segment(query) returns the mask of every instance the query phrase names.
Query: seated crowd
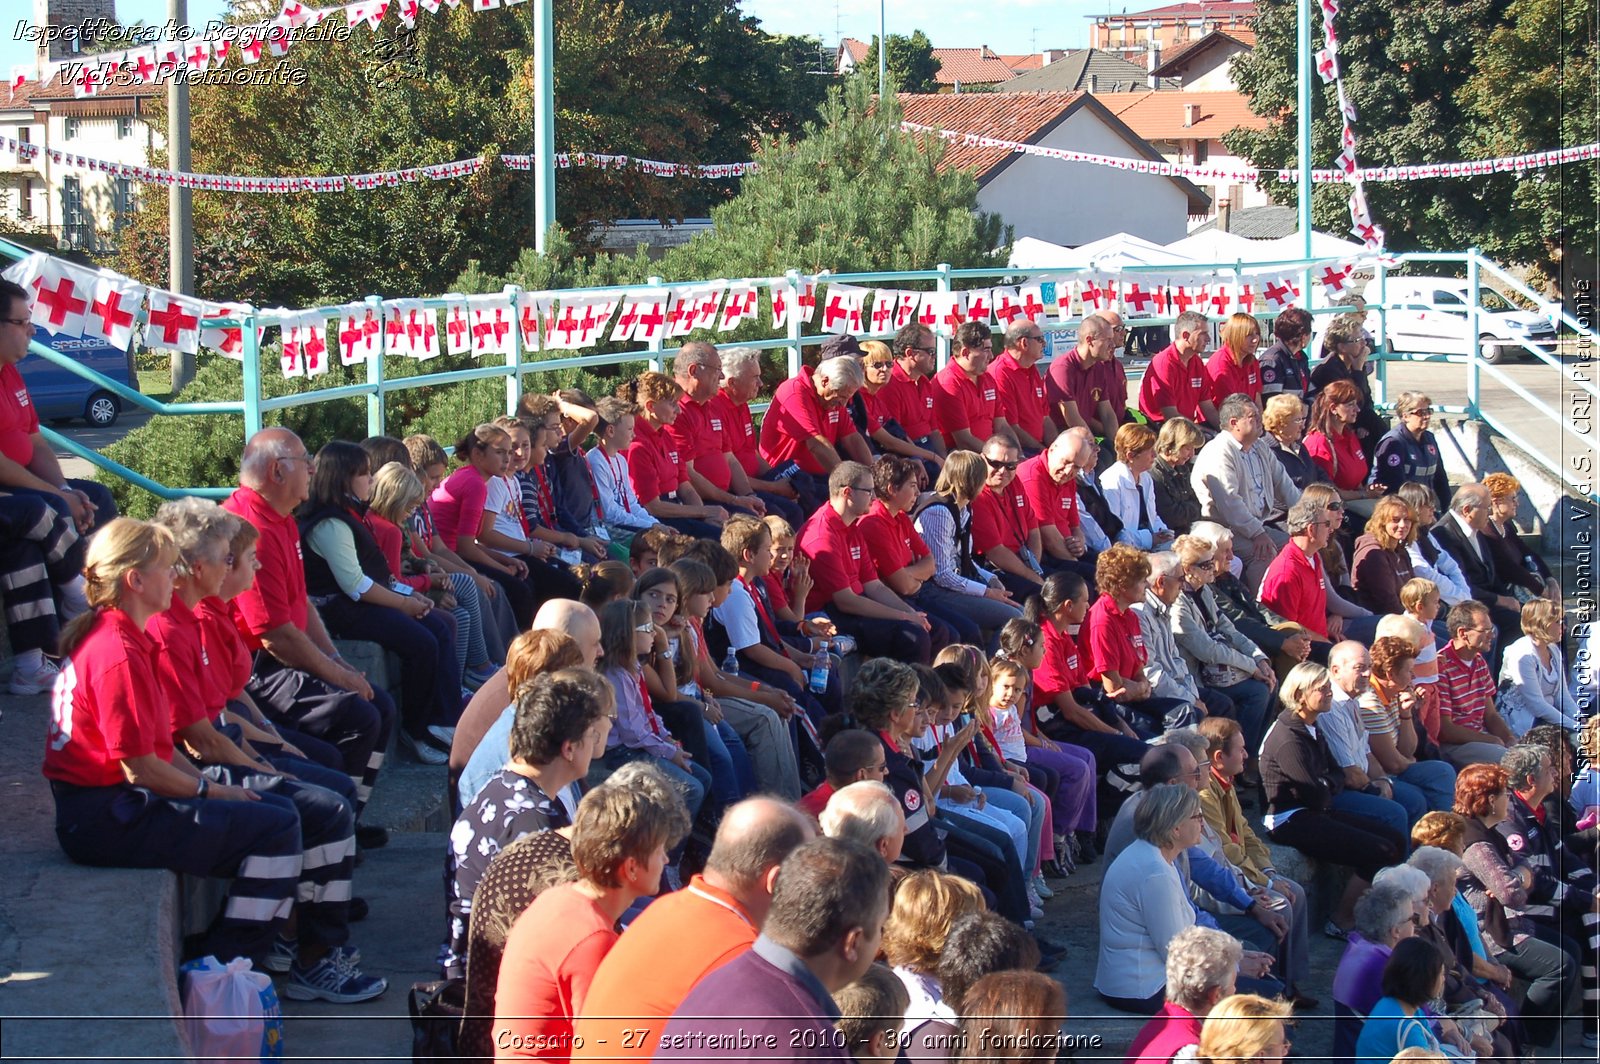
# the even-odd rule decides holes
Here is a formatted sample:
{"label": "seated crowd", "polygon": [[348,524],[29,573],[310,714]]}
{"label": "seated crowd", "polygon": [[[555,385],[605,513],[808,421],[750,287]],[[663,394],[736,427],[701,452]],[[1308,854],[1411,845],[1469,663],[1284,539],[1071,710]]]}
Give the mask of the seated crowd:
{"label": "seated crowd", "polygon": [[[912,323],[886,344],[840,337],[778,392],[756,429],[759,354],[692,342],[612,396],[524,394],[517,415],[476,426],[447,452],[428,436],[329,443],[314,454],[287,428],[264,429],[245,443],[238,488],[223,505],[183,499],[144,522],[88,516],[45,507],[55,533],[17,550],[53,559],[45,594],[71,622],[33,637],[61,659],[46,759],[63,850],[84,864],[160,867],[232,879],[206,950],[286,973],[285,996],[353,1004],[383,994],[348,935],[366,907],[351,887],[358,850],[386,840],[359,822],[392,735],[419,761],[448,766],[451,812],[439,965],[466,988],[460,1052],[469,1057],[748,1059],[756,1037],[823,1059],[1055,1059],[1067,1001],[1048,972],[1067,952],[1035,928],[1061,880],[1104,856],[1094,988],[1110,1008],[1150,1016],[1128,1060],[1281,1060],[1293,1009],[1312,1009],[1310,886],[1278,871],[1269,843],[1351,871],[1322,933],[1348,941],[1332,990],[1341,1055],[1386,1061],[1410,1046],[1510,1061],[1555,1037],[1559,1015],[1581,1009],[1594,1047],[1600,913],[1592,845],[1600,791],[1572,768],[1600,739],[1565,671],[1558,587],[1516,537],[1514,480],[1460,485],[1448,499],[1426,396],[1405,394],[1393,429],[1365,394],[1359,322],[1335,321],[1324,361],[1307,372],[1308,316],[1285,311],[1261,360],[1256,320],[1234,314],[1209,361],[1210,321],[1184,313],[1130,405],[1116,314],[1090,316],[1073,351],[1041,373],[1042,329],[1018,318],[998,358],[987,326],[961,325],[948,366],[934,373],[934,334]],[[376,643],[398,659],[397,702],[341,657],[334,638]]]}

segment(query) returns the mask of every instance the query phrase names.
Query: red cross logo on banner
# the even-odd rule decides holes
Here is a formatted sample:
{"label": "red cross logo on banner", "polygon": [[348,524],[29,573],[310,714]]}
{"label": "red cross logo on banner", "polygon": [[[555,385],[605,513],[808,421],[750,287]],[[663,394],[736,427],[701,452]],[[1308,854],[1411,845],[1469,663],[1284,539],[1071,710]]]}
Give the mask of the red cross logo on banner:
{"label": "red cross logo on banner", "polygon": [[103,300],[94,302],[90,311],[101,319],[101,330],[108,338],[116,334],[118,330],[131,326],[134,314],[120,309],[121,294],[111,289],[106,294]]}
{"label": "red cross logo on banner", "polygon": [[572,334],[580,329],[580,321],[573,315],[573,309],[570,305],[563,308],[563,314],[560,321],[556,325],[556,331],[562,333],[562,345],[570,345]]}
{"label": "red cross logo on banner", "polygon": [[148,319],[148,324],[162,329],[162,343],[176,343],[181,332],[194,330],[198,324],[198,317],[184,312],[183,306],[175,301],[170,301],[167,305],[159,310],[151,309]]}
{"label": "red cross logo on banner", "polygon": [[802,321],[808,322],[814,319],[816,303],[814,282],[805,282],[796,300],[801,313]]}
{"label": "red cross logo on banner", "polygon": [[966,311],[966,321],[980,321],[986,323],[990,317],[989,294],[988,290],[975,290],[969,296],[969,300]]}
{"label": "red cross logo on banner", "polygon": [[210,57],[210,47],[203,41],[193,46],[186,56],[189,65],[202,70],[209,65]]}
{"label": "red cross logo on banner", "polygon": [[920,293],[913,291],[904,291],[899,294],[894,316],[894,328],[898,330],[908,324],[914,319],[920,298]]}
{"label": "red cross logo on banner", "polygon": [[326,350],[322,323],[320,319],[314,324],[307,326],[307,337],[303,347],[303,353],[309,371],[320,371],[322,367],[321,362],[321,357]]}
{"label": "red cross logo on banner", "polygon": [[251,38],[242,42],[241,47],[244,53],[243,59],[246,64],[253,64],[259,61],[265,43],[263,38],[251,36]]}
{"label": "red cross logo on banner", "polygon": [[1002,293],[997,301],[994,310],[995,318],[1008,327],[1023,312],[1022,308],[1016,303],[1010,293]]}
{"label": "red cross logo on banner", "polygon": [[[453,307],[447,319],[447,333],[453,346],[459,346],[466,342],[470,328],[465,314],[460,307]],[[525,308],[524,313],[524,327],[532,325],[531,316]]]}
{"label": "red cross logo on banner", "polygon": [[871,317],[872,331],[880,333],[890,331],[895,307],[895,294],[880,291],[875,295]]}
{"label": "red cross logo on banner", "polygon": [[150,54],[142,51],[134,62],[135,74],[140,82],[147,83],[153,79],[156,69]]}
{"label": "red cross logo on banner", "polygon": [[1177,288],[1173,301],[1180,313],[1187,312],[1197,301],[1190,293],[1188,289],[1181,286]]}
{"label": "red cross logo on banner", "polygon": [[958,298],[950,307],[941,318],[942,322],[950,327],[952,331],[961,325],[966,318]]}
{"label": "red cross logo on banner", "polygon": [[1252,286],[1246,284],[1240,288],[1236,294],[1237,298],[1237,305],[1242,309],[1247,311],[1254,306],[1254,294]]}
{"label": "red cross logo on banner", "polygon": [[648,313],[639,313],[635,329],[635,338],[642,338],[648,342],[656,338],[657,331],[663,326],[669,323],[669,315],[664,313],[661,302],[651,302]]}
{"label": "red cross logo on banner", "polygon": [[631,301],[626,301],[623,306],[622,310],[618,317],[616,332],[622,337],[627,337],[631,334],[638,317],[638,303]]}
{"label": "red cross logo on banner", "polygon": [[839,296],[830,296],[824,313],[823,326],[825,331],[832,331],[836,323],[841,323],[847,319],[848,315],[843,305],[843,299]]}
{"label": "red cross logo on banner", "polygon": [[784,328],[787,324],[789,307],[783,287],[774,286],[771,291],[771,299],[773,328]]}
{"label": "red cross logo on banner", "polygon": [[1276,307],[1281,308],[1298,295],[1298,291],[1291,281],[1276,282],[1270,281],[1265,285],[1264,292],[1266,299]]}
{"label": "red cross logo on banner", "polygon": [[1036,322],[1044,315],[1045,305],[1037,299],[1031,291],[1025,294],[1022,309],[1023,314],[1027,316],[1030,322]]}
{"label": "red cross logo on banner", "polygon": [[1219,316],[1226,312],[1231,302],[1231,298],[1225,286],[1219,285],[1211,292],[1209,301],[1214,309],[1214,313]]}
{"label": "red cross logo on banner", "polygon": [[88,300],[76,298],[73,294],[75,285],[71,278],[62,276],[55,289],[50,289],[41,282],[37,282],[37,302],[45,305],[49,311],[48,320],[50,325],[62,325],[68,317],[82,314],[88,308]]}
{"label": "red cross logo on banner", "polygon": [[519,321],[525,346],[533,346],[537,340],[537,332],[538,318],[535,306],[531,302],[520,309]]}
{"label": "red cross logo on banner", "polygon": [[1330,266],[1324,268],[1320,277],[1320,281],[1327,290],[1334,292],[1343,292],[1349,273],[1348,267],[1336,270]]}
{"label": "red cross logo on banner", "polygon": [[939,322],[939,313],[930,301],[925,300],[916,319],[921,325],[931,328]]}
{"label": "red cross logo on banner", "polygon": [[1125,298],[1135,311],[1141,313],[1145,311],[1146,305],[1154,301],[1155,295],[1142,289],[1138,283],[1134,282],[1130,285]]}
{"label": "red cross logo on banner", "polygon": [[[600,318],[595,314],[595,305],[590,304],[584,306],[584,313],[579,325],[580,334],[587,336],[605,324],[606,319]],[[496,318],[497,342],[500,337],[499,311],[497,309]]]}
{"label": "red cross logo on banner", "polygon": [[1091,280],[1084,285],[1082,292],[1084,302],[1093,306],[1096,310],[1100,309],[1103,297],[1105,293],[1098,282]]}
{"label": "red cross logo on banner", "polygon": [[346,320],[338,335],[338,339],[343,349],[342,360],[348,364],[356,360],[355,347],[359,344],[364,344],[366,335],[363,324],[352,318]]}

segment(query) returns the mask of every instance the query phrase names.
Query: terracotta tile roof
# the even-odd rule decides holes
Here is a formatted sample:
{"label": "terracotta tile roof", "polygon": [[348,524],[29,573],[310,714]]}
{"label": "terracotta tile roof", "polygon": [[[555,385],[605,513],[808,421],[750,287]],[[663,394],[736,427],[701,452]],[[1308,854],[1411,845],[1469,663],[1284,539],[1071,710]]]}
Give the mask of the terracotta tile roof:
{"label": "terracotta tile roof", "polygon": [[1251,17],[1257,13],[1257,6],[1254,0],[1210,0],[1210,2],[1190,2],[1174,4],[1147,10],[1100,16],[1099,20],[1104,22],[1139,21],[1150,19],[1242,17]]}
{"label": "terracotta tile roof", "polygon": [[1022,55],[1001,55],[1000,59],[1004,62],[1014,71],[1019,73],[1041,68],[1044,64],[1042,55],[1037,53]]}
{"label": "terracotta tile roof", "polygon": [[1216,47],[1225,47],[1231,44],[1236,44],[1248,50],[1254,47],[1254,33],[1249,34],[1251,41],[1242,40],[1238,33],[1216,30],[1161,57],[1161,64],[1151,73],[1161,77],[1176,77],[1180,75],[1183,67],[1205,52]]}
{"label": "terracotta tile roof", "polygon": [[[1244,93],[1225,91],[1195,92],[1145,92],[1100,94],[1095,97],[1139,136],[1150,141],[1217,139],[1235,128],[1263,129],[1269,120],[1253,113]],[[1198,106],[1198,116],[1194,124],[1186,124],[1188,106]]]}
{"label": "terracotta tile roof", "polygon": [[861,63],[868,54],[870,47],[869,43],[847,37],[842,39],[839,46],[850,58],[855,63]]}
{"label": "terracotta tile roof", "polygon": [[936,77],[937,82],[942,85],[995,84],[1009,80],[1017,75],[1003,58],[986,46],[976,48],[933,48],[932,55],[942,63]]}
{"label": "terracotta tile roof", "polygon": [[[962,133],[973,132],[1007,141],[1033,143],[1066,115],[1081,93],[1002,94],[995,93],[951,94],[902,94],[898,95],[906,121]],[[975,171],[981,183],[992,170],[1015,157],[1011,150],[947,142],[940,169],[958,168]]]}
{"label": "terracotta tile roof", "polygon": [[[129,73],[118,74],[109,84],[102,85],[94,96],[84,98],[84,102],[105,98],[145,98],[164,97],[166,91],[165,82],[145,84],[139,82]],[[28,82],[21,91],[28,92],[31,101],[76,100],[72,84],[66,80],[66,68],[64,67],[46,83]]]}

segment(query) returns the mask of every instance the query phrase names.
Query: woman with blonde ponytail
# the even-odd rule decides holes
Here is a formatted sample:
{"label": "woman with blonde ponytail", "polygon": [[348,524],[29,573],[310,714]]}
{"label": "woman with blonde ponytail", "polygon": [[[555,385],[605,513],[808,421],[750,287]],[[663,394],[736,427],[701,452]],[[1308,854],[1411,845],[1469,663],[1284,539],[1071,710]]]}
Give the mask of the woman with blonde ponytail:
{"label": "woman with blonde ponytail", "polygon": [[157,680],[156,645],[144,631],[151,617],[169,607],[178,557],[170,532],[152,524],[119,517],[100,530],[87,550],[85,591],[91,609],[73,621],[62,635],[64,659],[53,702],[54,713],[43,768],[54,792],[58,839],[70,859],[88,865],[171,869],[203,876],[231,877],[227,906],[212,928],[208,950],[224,960],[240,955],[262,963],[293,904],[301,862],[298,814],[289,800],[208,782],[185,758],[174,756],[171,713]]}

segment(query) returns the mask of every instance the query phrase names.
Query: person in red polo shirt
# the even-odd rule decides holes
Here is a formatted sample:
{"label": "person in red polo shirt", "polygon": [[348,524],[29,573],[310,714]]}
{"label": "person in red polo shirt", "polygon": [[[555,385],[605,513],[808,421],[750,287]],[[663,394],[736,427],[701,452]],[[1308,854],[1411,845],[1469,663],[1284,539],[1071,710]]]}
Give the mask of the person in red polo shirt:
{"label": "person in red polo shirt", "polygon": [[674,358],[673,376],[683,392],[678,401],[679,413],[675,421],[665,426],[666,435],[678,448],[686,463],[690,483],[704,501],[745,510],[763,516],[766,512],[764,503],[754,494],[741,466],[732,456],[728,443],[728,429],[721,412],[710,407],[723,373],[717,347],[702,341],[694,341],[681,346]]}
{"label": "person in red polo shirt", "polygon": [[822,360],[816,368],[801,367],[799,374],[779,386],[761,424],[759,443],[760,454],[775,469],[793,478],[797,472],[810,479],[813,490],[846,458],[865,464],[871,461],[870,451],[845,408],[864,381],[861,363],[853,356],[837,356]]}
{"label": "person in red polo shirt", "polygon": [[1155,355],[1145,372],[1140,386],[1138,406],[1150,423],[1156,424],[1170,417],[1183,416],[1214,431],[1220,427],[1216,409],[1207,391],[1206,366],[1201,359],[1210,343],[1210,324],[1204,315],[1194,311],[1186,311],[1179,315],[1172,327],[1173,342]]}
{"label": "person in red polo shirt", "polygon": [[992,356],[990,327],[981,322],[964,322],[955,332],[956,349],[950,361],[933,379],[934,419],[947,449],[960,448],[981,453],[984,440],[1009,428],[1001,403],[997,383],[987,371]]}
{"label": "person in red polo shirt", "polygon": [[1220,331],[1221,345],[1206,363],[1209,396],[1214,406],[1219,407],[1228,396],[1239,393],[1246,394],[1259,406],[1262,400],[1262,374],[1256,353],[1261,343],[1261,326],[1251,314],[1240,312],[1231,315]]}
{"label": "person in red polo shirt", "polygon": [[761,351],[752,347],[734,347],[719,352],[723,375],[721,390],[706,405],[707,414],[714,427],[719,421],[726,438],[726,450],[731,461],[737,464],[754,493],[766,504],[768,512],[780,515],[794,528],[803,523],[804,515],[820,503],[820,496],[808,509],[800,500],[796,485],[777,475],[761,456],[750,405],[760,392],[762,383]]}
{"label": "person in red polo shirt", "polygon": [[863,386],[852,400],[850,410],[859,431],[871,441],[879,453],[907,457],[921,462],[931,477],[936,476],[944,454],[909,442],[902,433],[897,433],[890,425],[892,415],[883,398],[888,392],[895,367],[894,356],[889,346],[881,341],[867,340],[861,342],[861,361],[865,377]]}
{"label": "person in red polo shirt", "polygon": [[1043,573],[1038,561],[1040,550],[1039,524],[1016,477],[1021,455],[1015,441],[1006,433],[987,439],[982,454],[986,468],[985,484],[972,504],[972,542],[974,554],[983,558],[983,564],[996,571],[1002,583],[1019,601],[1036,592],[1043,581]]}
{"label": "person in red polo shirt", "polygon": [[1097,561],[1096,584],[1100,594],[1087,614],[1081,651],[1087,655],[1089,679],[1100,684],[1104,697],[1117,704],[1121,711],[1135,715],[1132,724],[1144,739],[1166,731],[1168,715],[1187,706],[1180,699],[1156,696],[1144,668],[1149,656],[1138,616],[1131,606],[1143,601],[1151,570],[1149,560],[1134,546],[1118,543],[1101,553]]}
{"label": "person in red polo shirt", "polygon": [[1110,441],[1119,426],[1132,418],[1127,409],[1127,374],[1119,357],[1120,343],[1126,332],[1119,315],[1112,311],[1103,311],[1085,317],[1078,329],[1078,344],[1073,350],[1053,360],[1046,377],[1046,401],[1060,428],[1085,426],[1096,436]]}
{"label": "person in red polo shirt", "polygon": [[[935,371],[936,350],[933,333],[924,325],[912,321],[897,332],[891,344],[896,364],[891,368],[889,379],[878,394],[890,432],[898,428],[912,444],[942,458],[947,449],[934,423],[934,399],[931,379]],[[936,470],[930,470],[930,476],[936,476]]]}
{"label": "person in red polo shirt", "polygon": [[35,494],[45,499],[55,510],[73,521],[80,533],[86,534],[118,516],[109,489],[93,481],[69,480],[64,475],[54,451],[42,437],[37,413],[17,365],[27,356],[33,336],[31,297],[24,288],[8,280],[0,280],[0,489],[11,494]]}
{"label": "person in red polo shirt", "polygon": [[873,503],[875,484],[870,467],[856,462],[841,462],[828,477],[829,501],[815,512],[799,533],[797,548],[809,561],[813,586],[804,607],[808,613],[824,609],[840,631],[853,636],[864,655],[927,664],[931,659],[930,624],[926,616],[901,599],[881,581],[857,525]]}
{"label": "person in red polo shirt", "polygon": [[[231,604],[236,623],[256,656],[247,690],[255,703],[273,723],[307,733],[339,748],[346,773],[357,783],[358,811],[365,805],[383,761],[398,712],[386,691],[375,690],[365,676],[342,659],[307,596],[300,532],[293,517],[293,509],[308,498],[312,458],[297,435],[286,428],[267,428],[249,438],[241,460],[240,486],[222,506],[253,525],[261,535],[256,554],[261,567],[255,585],[241,593]],[[380,842],[378,832],[357,832],[364,845]]]}
{"label": "person in red polo shirt", "polygon": [[1041,326],[1020,316],[1008,326],[1005,333],[1005,348],[987,370],[997,383],[1007,422],[1025,454],[1037,454],[1052,440],[1060,428],[1049,415],[1044,377],[1036,366],[1044,354],[1045,340]]}
{"label": "person in red polo shirt", "polygon": [[932,648],[936,651],[951,643],[982,644],[982,628],[962,610],[940,607],[936,596],[921,594],[935,574],[935,560],[909,515],[919,496],[920,466],[913,460],[892,455],[881,456],[873,466],[876,499],[857,525],[881,580],[900,597],[923,612],[930,620]]}
{"label": "person in red polo shirt", "polygon": [[1058,570],[1072,570],[1087,580],[1093,578],[1093,563],[1097,553],[1089,547],[1083,534],[1077,504],[1077,455],[1083,443],[1076,435],[1064,431],[1054,438],[1044,452],[1022,462],[1017,471],[1016,480],[1028,504],[1030,520],[1038,525],[1040,540],[1040,563]]}
{"label": "person in red polo shirt", "polygon": [[680,414],[679,400],[683,390],[671,377],[649,370],[618,391],[623,398],[638,405],[634,438],[626,453],[629,476],[638,499],[645,509],[664,523],[694,538],[715,538],[728,513],[723,507],[704,503],[690,481],[688,456],[666,432]]}
{"label": "person in red polo shirt", "polygon": [[1332,640],[1343,638],[1342,619],[1328,610],[1325,575],[1319,553],[1328,543],[1334,523],[1322,505],[1315,498],[1303,498],[1290,508],[1284,522],[1290,539],[1268,567],[1261,583],[1259,602],[1285,620],[1300,624],[1312,638],[1314,650],[1319,643],[1325,652]]}

